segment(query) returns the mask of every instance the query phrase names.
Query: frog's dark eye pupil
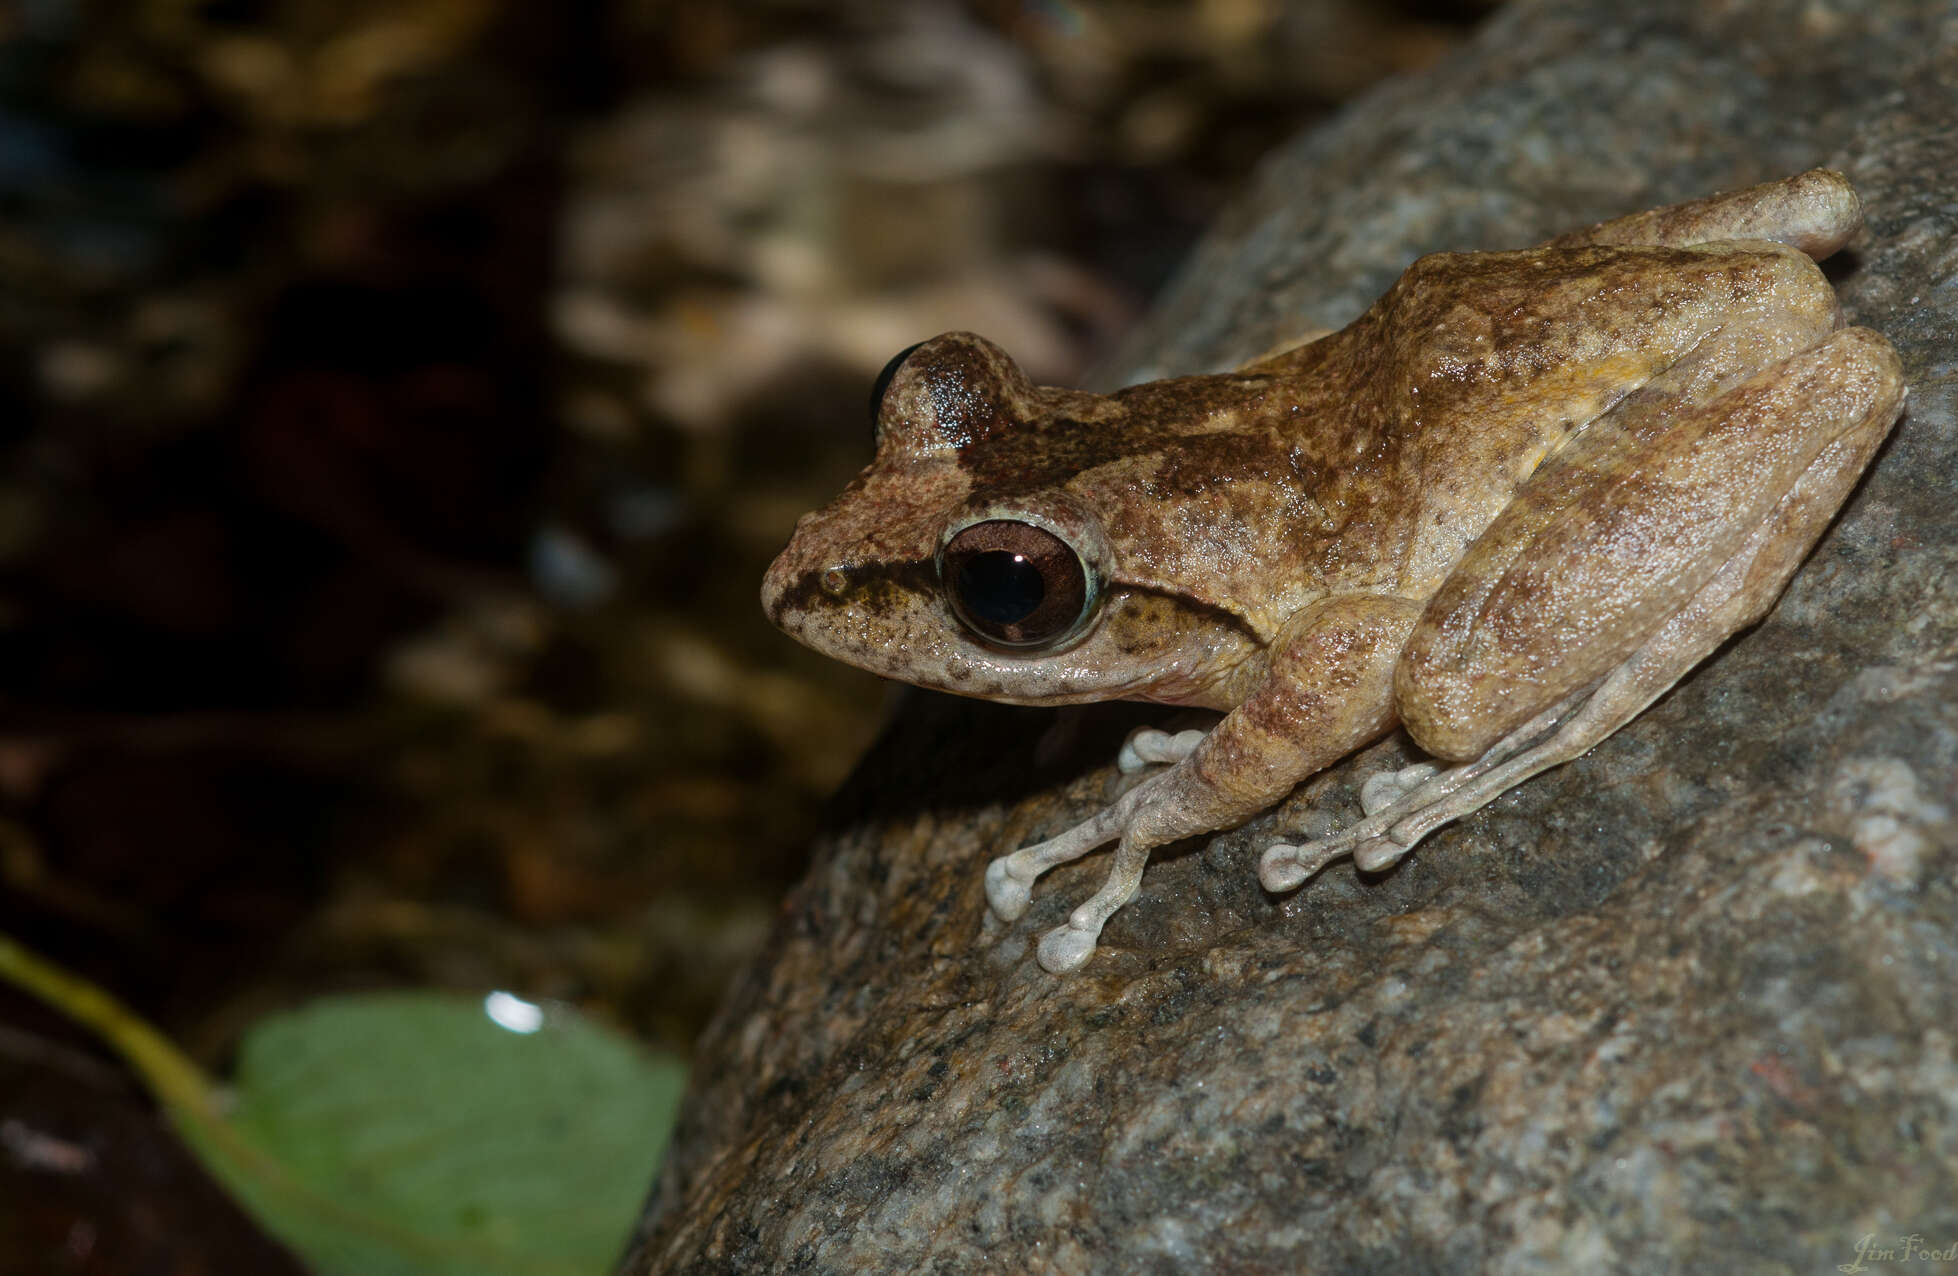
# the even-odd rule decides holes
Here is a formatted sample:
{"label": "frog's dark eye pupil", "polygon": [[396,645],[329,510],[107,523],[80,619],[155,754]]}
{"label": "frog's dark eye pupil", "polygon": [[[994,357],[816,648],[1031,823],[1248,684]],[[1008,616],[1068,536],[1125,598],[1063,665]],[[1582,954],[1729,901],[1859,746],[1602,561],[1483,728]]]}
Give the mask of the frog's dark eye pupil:
{"label": "frog's dark eye pupil", "polygon": [[1003,550],[991,550],[968,557],[959,568],[954,589],[968,611],[977,619],[996,626],[1014,625],[1024,620],[1037,609],[1045,594],[1045,588],[1039,568],[1022,555]]}
{"label": "frog's dark eye pupil", "polygon": [[877,430],[884,398],[895,375],[906,359],[924,343],[920,341],[900,351],[885,365],[874,383],[869,400],[869,412],[874,434]]}
{"label": "frog's dark eye pupil", "polygon": [[941,578],[947,599],[960,622],[975,635],[995,646],[1023,648],[1051,645],[1075,634],[1098,602],[1095,577],[1078,552],[1054,533],[1032,524],[1003,519],[978,523],[960,530],[946,545],[941,557]]}

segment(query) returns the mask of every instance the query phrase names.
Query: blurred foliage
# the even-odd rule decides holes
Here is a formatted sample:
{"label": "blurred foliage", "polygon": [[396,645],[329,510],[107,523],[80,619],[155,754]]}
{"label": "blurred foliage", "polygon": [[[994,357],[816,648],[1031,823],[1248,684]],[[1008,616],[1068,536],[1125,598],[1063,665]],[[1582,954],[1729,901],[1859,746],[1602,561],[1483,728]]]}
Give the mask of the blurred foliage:
{"label": "blurred foliage", "polygon": [[[1343,0],[1030,0],[677,3],[672,0],[37,0],[0,11],[0,859],[0,925],[126,997],[209,1067],[266,1013],[325,992],[381,987],[504,988],[579,1005],[672,1049],[684,1049],[795,876],[824,801],[873,732],[883,692],[769,632],[753,601],[760,573],[798,513],[827,499],[866,457],[866,386],[893,350],[955,326],[991,333],[1042,380],[1073,380],[1107,349],[1264,149],[1386,74],[1426,64],[1464,35],[1480,6]],[[0,1107],[27,1139],[48,1133],[70,1083],[92,1094],[104,1070],[44,1018],[0,1000],[0,1061],[54,1087]],[[115,1270],[110,1223],[60,1192],[48,1162],[0,1151],[0,1228],[77,1236],[71,1270]]]}
{"label": "blurred foliage", "polygon": [[[225,1091],[116,1000],[0,937],[0,980],[29,991],[100,1035],[142,1079],[205,1167],[320,1276],[573,1276],[606,1272],[622,1248],[672,1123],[686,1071],[673,1059],[647,1058],[633,1044],[561,1007],[541,1006],[499,991],[479,1000],[422,991],[330,998],[260,1021],[243,1039],[234,1085]],[[47,1257],[15,1240],[10,1257],[46,1268]],[[60,1158],[64,1146],[46,1138],[32,1146],[41,1159]]]}

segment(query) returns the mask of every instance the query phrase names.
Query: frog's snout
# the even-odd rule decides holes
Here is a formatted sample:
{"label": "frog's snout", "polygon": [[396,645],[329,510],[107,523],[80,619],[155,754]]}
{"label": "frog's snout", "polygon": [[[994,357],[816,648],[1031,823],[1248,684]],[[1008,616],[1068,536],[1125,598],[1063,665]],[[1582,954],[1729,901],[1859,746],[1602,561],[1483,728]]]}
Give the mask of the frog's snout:
{"label": "frog's snout", "polygon": [[794,563],[794,544],[792,543],[778,554],[765,572],[761,582],[760,601],[763,611],[772,623],[788,632],[793,632],[789,603],[791,588],[797,575]]}

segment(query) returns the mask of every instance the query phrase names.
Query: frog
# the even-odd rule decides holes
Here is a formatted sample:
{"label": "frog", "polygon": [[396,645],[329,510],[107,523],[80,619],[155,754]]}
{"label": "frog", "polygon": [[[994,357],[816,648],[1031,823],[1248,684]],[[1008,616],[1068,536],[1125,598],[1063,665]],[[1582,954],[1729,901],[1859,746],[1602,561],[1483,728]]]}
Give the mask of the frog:
{"label": "frog", "polygon": [[1041,874],[1114,842],[1104,884],[1037,942],[1038,965],[1058,975],[1089,961],[1110,918],[1137,894],[1152,850],[1240,825],[1284,802],[1301,783],[1399,727],[1420,758],[1359,785],[1359,818],[1318,838],[1271,842],[1258,861],[1262,887],[1283,895],[1343,856],[1369,874],[1387,871],[1428,834],[1604,741],[1774,604],[1902,413],[1906,390],[1898,355],[1879,332],[1849,325],[1819,262],[1861,227],[1862,203],[1842,173],[1821,169],[1602,222],[1521,250],[1432,253],[1414,260],[1381,298],[1343,329],[1306,334],[1229,371],[1171,377],[1103,393],[1034,385],[1002,347],[966,331],[934,336],[893,358],[873,395],[874,459],[830,504],[802,518],[763,579],[762,608],[787,635],[848,664],[927,688],[1023,706],[1131,699],[1222,713],[1209,729],[1136,731],[1115,760],[1131,786],[1061,833],[993,857],[983,875],[989,911],[1010,925],[1024,914]]}

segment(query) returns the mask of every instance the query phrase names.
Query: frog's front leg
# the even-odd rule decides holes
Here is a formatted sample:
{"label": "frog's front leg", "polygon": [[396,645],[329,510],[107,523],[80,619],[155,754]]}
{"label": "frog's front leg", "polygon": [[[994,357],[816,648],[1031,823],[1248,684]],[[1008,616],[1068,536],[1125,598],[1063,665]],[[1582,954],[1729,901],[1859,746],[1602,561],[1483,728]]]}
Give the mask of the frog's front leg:
{"label": "frog's front leg", "polygon": [[1134,773],[1151,766],[1178,763],[1189,755],[1201,742],[1208,732],[1194,729],[1171,733],[1156,728],[1142,727],[1131,732],[1118,753],[1117,768],[1124,774]]}
{"label": "frog's front leg", "polygon": [[1392,674],[1402,646],[1420,614],[1421,602],[1391,597],[1357,595],[1327,599],[1300,612],[1278,637],[1264,681],[1208,734],[1185,751],[1173,736],[1164,748],[1183,755],[1095,816],[1058,836],[992,861],[985,878],[992,911],[1009,921],[1025,911],[1032,882],[1043,872],[1118,837],[1119,843],[1106,884],[1039,943],[1040,965],[1057,973],[1076,968],[1090,957],[1105,922],[1135,895],[1150,851],[1185,837],[1235,825],[1281,800],[1298,782],[1392,727]]}
{"label": "frog's front leg", "polygon": [[1848,493],[1901,410],[1903,387],[1895,351],[1876,333],[1850,328],[1741,382],[1655,436],[1624,435],[1637,446],[1591,457],[1605,469],[1545,473],[1468,551],[1413,632],[1396,679],[1396,699],[1411,735],[1431,753],[1466,764],[1436,773],[1347,831],[1305,846],[1273,846],[1262,861],[1261,879],[1273,891],[1294,887],[1332,858],[1351,852],[1363,869],[1385,868],[1432,829],[1477,809],[1527,777],[1581,755],[1639,713],[1730,635],[1764,615]]}

